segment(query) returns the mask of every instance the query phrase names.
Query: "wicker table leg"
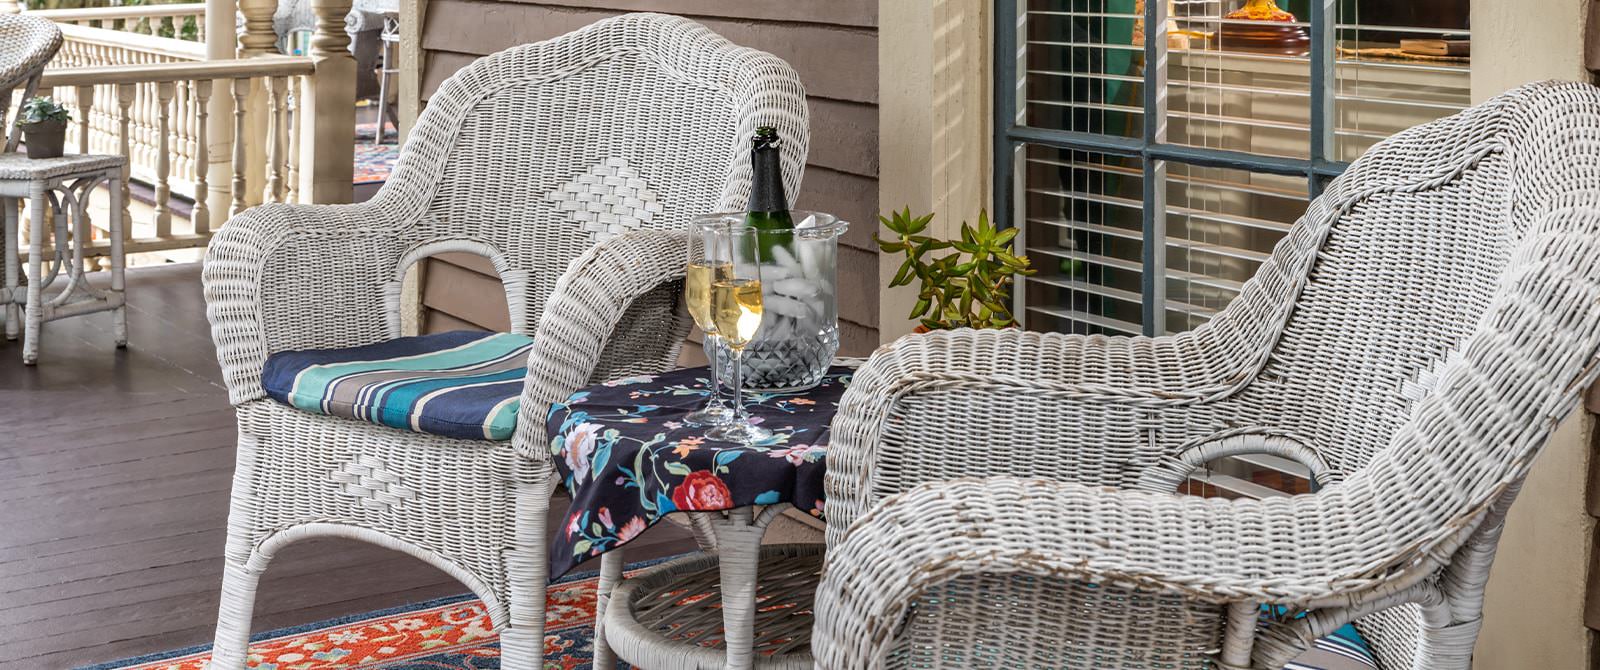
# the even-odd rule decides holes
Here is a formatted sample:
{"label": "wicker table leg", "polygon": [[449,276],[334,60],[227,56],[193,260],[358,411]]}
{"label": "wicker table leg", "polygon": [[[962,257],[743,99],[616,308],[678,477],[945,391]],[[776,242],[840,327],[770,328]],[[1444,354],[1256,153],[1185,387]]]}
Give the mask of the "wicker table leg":
{"label": "wicker table leg", "polygon": [[745,507],[730,511],[726,520],[712,519],[717,541],[723,599],[724,638],[726,645],[726,669],[731,670],[750,670],[754,663],[754,623],[759,550],[766,526],[771,517],[763,513],[759,524],[751,508]]}
{"label": "wicker table leg", "polygon": [[[622,558],[617,550],[603,555],[596,617],[605,623],[596,629],[595,668],[609,668],[618,658],[650,670],[793,670],[812,667],[809,646],[811,594],[821,569],[821,545],[762,546],[765,529],[788,504],[760,508],[747,507],[725,512],[692,512],[691,523],[715,541],[716,548],[703,554],[681,557],[622,580]],[[763,586],[757,578],[764,564],[771,583]]]}
{"label": "wicker table leg", "polygon": [[3,238],[0,238],[0,252],[4,253],[5,309],[5,336],[7,340],[16,340],[21,334],[21,326],[22,311],[19,303],[21,296],[20,266],[19,199],[8,198],[0,198],[0,219],[3,219]]}
{"label": "wicker table leg", "polygon": [[599,580],[597,587],[597,597],[595,614],[592,667],[596,670],[609,670],[615,667],[617,662],[616,654],[606,640],[606,611],[610,603],[612,592],[622,577],[624,561],[624,551],[620,547],[603,554]]}
{"label": "wicker table leg", "polygon": [[[115,346],[125,349],[128,343],[125,273],[126,263],[124,243],[125,227],[129,224],[124,220],[121,188],[118,182],[120,178],[120,169],[106,173],[104,178],[109,196],[108,235],[110,240],[111,284],[110,292],[117,306],[113,312],[113,333]],[[91,184],[84,192],[83,200],[85,204],[95,185]]]}
{"label": "wicker table leg", "polygon": [[30,222],[29,259],[28,263],[26,301],[23,313],[23,337],[22,358],[25,365],[33,365],[37,362],[39,347],[39,335],[42,318],[44,276],[42,259],[45,239],[45,202],[46,188],[44,182],[36,182],[31,186],[29,200]]}

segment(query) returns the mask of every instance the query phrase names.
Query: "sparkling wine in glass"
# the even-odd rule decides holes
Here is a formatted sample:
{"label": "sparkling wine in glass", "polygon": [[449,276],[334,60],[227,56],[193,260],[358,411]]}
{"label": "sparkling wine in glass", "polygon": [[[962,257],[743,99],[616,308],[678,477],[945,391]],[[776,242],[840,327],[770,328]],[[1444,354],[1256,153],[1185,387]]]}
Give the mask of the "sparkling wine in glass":
{"label": "sparkling wine in glass", "polygon": [[721,375],[716,354],[718,332],[712,309],[712,285],[732,277],[732,264],[726,245],[728,241],[726,220],[714,219],[706,221],[697,221],[692,228],[685,273],[685,298],[689,314],[704,333],[704,342],[710,366],[710,398],[703,408],[686,416],[684,421],[691,425],[712,426],[724,424],[732,420],[734,413],[723,403],[721,395]]}
{"label": "sparkling wine in glass", "polygon": [[711,439],[749,444],[769,438],[772,432],[751,423],[743,405],[743,351],[760,329],[764,312],[761,279],[761,253],[758,230],[738,225],[718,233],[726,242],[730,264],[730,275],[724,279],[713,281],[711,289],[711,315],[719,337],[732,350],[733,419],[727,423],[717,426],[706,434]]}

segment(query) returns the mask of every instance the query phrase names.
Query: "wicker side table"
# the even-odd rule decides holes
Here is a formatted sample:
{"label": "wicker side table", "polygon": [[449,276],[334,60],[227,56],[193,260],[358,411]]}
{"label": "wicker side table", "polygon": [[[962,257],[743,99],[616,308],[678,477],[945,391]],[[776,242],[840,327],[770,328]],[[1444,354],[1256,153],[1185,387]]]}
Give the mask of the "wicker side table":
{"label": "wicker side table", "polygon": [[[124,227],[121,182],[125,158],[111,155],[68,155],[56,158],[30,159],[24,153],[0,153],[0,213],[4,226],[0,248],[9,250],[4,255],[4,286],[0,293],[6,308],[6,338],[17,339],[21,315],[24,364],[35,364],[39,356],[41,325],[47,321],[101,311],[113,311],[113,336],[117,347],[127,346],[124,291]],[[105,183],[110,197],[106,226],[111,267],[110,288],[100,289],[89,285],[84,268],[85,252],[92,232],[86,208],[91,193]],[[28,260],[25,286],[21,281],[18,251],[20,225],[17,204],[24,198],[30,203]],[[51,262],[45,262],[47,239],[54,241]],[[47,225],[46,203],[55,214],[53,229]],[[44,293],[58,281],[64,282],[60,290],[48,297]]]}
{"label": "wicker side table", "polygon": [[[774,432],[772,438],[748,446],[706,439],[705,428],[686,424],[682,419],[705,403],[709,374],[703,367],[623,379],[583,389],[553,407],[546,427],[558,472],[573,498],[568,520],[552,539],[550,575],[556,577],[598,554],[602,565],[596,609],[595,668],[609,668],[620,658],[644,669],[811,668],[812,594],[821,577],[823,545],[761,545],[769,524],[791,506],[820,517],[829,426],[859,360],[839,359],[816,387],[801,393],[752,393],[747,408],[755,419]],[[623,545],[671,512],[686,514],[704,552],[657,565],[623,581]]]}
{"label": "wicker side table", "polygon": [[800,670],[814,667],[810,647],[814,592],[823,568],[823,544],[761,545],[766,527],[788,504],[761,508],[743,507],[724,513],[693,513],[696,528],[710,529],[716,546],[706,552],[665,562],[620,581],[623,562],[621,549],[603,555],[596,616],[595,668],[610,668],[619,658],[641,668],[695,670]]}

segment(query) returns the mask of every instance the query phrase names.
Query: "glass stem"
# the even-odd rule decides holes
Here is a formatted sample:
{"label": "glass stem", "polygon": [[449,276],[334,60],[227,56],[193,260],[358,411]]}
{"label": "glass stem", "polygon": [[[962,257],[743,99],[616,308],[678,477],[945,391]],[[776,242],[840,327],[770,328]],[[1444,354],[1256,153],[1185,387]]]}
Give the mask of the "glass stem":
{"label": "glass stem", "polygon": [[721,384],[722,377],[718,354],[720,338],[713,334],[707,334],[706,339],[711,378],[711,395],[708,407],[723,407]]}
{"label": "glass stem", "polygon": [[747,421],[742,401],[742,347],[732,347],[732,373],[731,377],[734,419],[734,425],[741,425]]}

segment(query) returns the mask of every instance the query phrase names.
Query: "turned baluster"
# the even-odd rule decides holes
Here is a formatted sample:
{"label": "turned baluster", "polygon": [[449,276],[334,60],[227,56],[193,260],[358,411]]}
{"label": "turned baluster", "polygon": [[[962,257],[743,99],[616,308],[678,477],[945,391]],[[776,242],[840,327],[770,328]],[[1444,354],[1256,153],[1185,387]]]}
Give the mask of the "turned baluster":
{"label": "turned baluster", "polygon": [[178,161],[174,167],[174,172],[179,175],[193,175],[194,156],[195,152],[192,101],[193,95],[192,82],[188,81],[176,82],[177,94],[174,100],[173,109],[176,116],[177,148]]}
{"label": "turned baluster", "polygon": [[129,180],[132,161],[131,144],[131,108],[138,88],[133,84],[116,84],[116,90],[118,101],[118,135],[119,153],[125,158],[120,179],[121,203],[123,210],[123,235],[125,239],[131,239],[133,226],[130,205],[131,200]]}
{"label": "turned baluster", "polygon": [[170,110],[174,92],[174,82],[160,82],[157,86],[157,124],[158,144],[156,166],[156,179],[155,200],[157,237],[163,239],[170,238],[172,212],[170,204],[170,172],[171,168],[170,151]]}
{"label": "turned baluster", "polygon": [[233,111],[234,117],[233,167],[231,216],[236,216],[245,210],[246,168],[246,100],[250,87],[250,80],[243,78],[232,80],[231,91],[234,103]]}
{"label": "turned baluster", "polygon": [[90,124],[94,98],[94,86],[85,85],[76,87],[75,95],[78,112],[77,125],[79,153],[84,154],[92,153],[90,144],[91,128]]}
{"label": "turned baluster", "polygon": [[287,173],[288,171],[286,202],[300,202],[299,167],[300,155],[300,135],[303,131],[302,104],[302,77],[295,76],[288,79],[289,87],[288,95],[289,119]]}
{"label": "turned baluster", "polygon": [[268,175],[263,200],[267,202],[283,202],[283,171],[282,158],[285,152],[283,146],[286,140],[287,127],[286,108],[284,97],[287,86],[285,77],[277,76],[266,79],[267,87],[268,115],[267,122],[267,161]]}
{"label": "turned baluster", "polygon": [[210,232],[208,196],[208,174],[210,167],[210,161],[207,129],[209,118],[208,106],[212,92],[212,80],[199,80],[194,83],[196,125],[195,182],[194,205],[191,217],[196,235],[204,235]]}

